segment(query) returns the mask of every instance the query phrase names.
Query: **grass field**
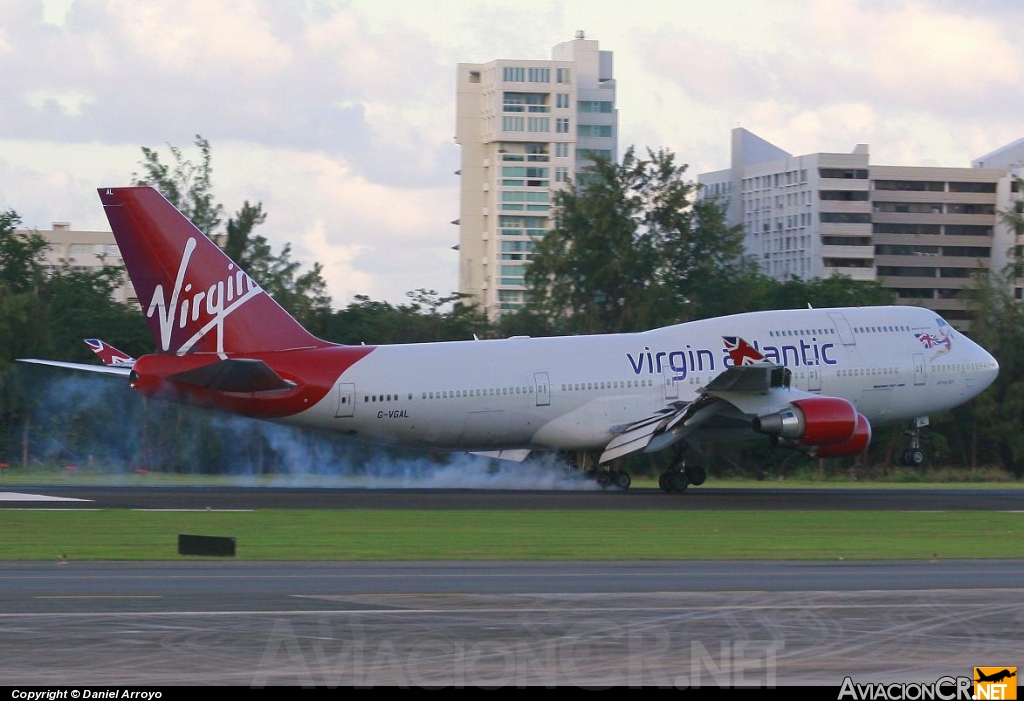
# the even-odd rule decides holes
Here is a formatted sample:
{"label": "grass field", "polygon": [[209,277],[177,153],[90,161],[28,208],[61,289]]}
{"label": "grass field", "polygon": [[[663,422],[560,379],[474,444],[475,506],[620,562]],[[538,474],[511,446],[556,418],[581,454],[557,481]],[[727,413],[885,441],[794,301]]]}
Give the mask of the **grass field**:
{"label": "grass field", "polygon": [[64,553],[71,560],[175,560],[178,533],[237,537],[237,560],[593,560],[782,559],[832,560],[845,559],[1024,558],[1024,513],[974,512],[760,511],[698,512],[572,511],[480,511],[266,510],[251,512],[147,512],[123,510],[71,511],[34,511],[0,510],[0,560],[55,560]]}

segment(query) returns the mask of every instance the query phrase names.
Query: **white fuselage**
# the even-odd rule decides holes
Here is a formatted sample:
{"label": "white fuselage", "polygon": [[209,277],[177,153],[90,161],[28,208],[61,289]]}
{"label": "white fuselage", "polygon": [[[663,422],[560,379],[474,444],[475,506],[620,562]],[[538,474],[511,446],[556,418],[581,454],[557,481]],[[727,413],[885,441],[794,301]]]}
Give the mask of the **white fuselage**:
{"label": "white fuselage", "polygon": [[731,365],[723,344],[723,336],[741,336],[770,360],[791,369],[793,389],[848,399],[875,426],[944,411],[965,402],[985,389],[998,374],[998,364],[984,349],[948,327],[934,312],[912,306],[756,312],[693,322],[640,333],[588,336],[533,338],[380,346],[346,371],[326,398],[290,421],[348,433],[371,441],[466,450],[529,448],[572,450],[601,449],[623,427],[673,403],[694,401],[707,383]]}

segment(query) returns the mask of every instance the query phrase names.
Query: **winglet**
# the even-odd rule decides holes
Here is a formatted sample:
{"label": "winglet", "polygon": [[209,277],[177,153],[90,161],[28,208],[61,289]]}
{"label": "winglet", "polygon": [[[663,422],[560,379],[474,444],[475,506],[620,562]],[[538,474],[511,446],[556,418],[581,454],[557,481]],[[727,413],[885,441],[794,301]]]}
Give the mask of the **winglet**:
{"label": "winglet", "polygon": [[736,367],[766,362],[766,358],[754,347],[743,339],[737,336],[723,337],[724,349]]}

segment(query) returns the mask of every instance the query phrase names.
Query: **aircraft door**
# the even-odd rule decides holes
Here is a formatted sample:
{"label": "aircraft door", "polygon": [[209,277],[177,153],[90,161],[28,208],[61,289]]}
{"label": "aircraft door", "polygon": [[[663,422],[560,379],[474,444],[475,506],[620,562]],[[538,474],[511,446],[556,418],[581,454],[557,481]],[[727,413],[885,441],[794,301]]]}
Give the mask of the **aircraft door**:
{"label": "aircraft door", "polygon": [[535,375],[535,393],[537,406],[550,406],[550,390],[548,373],[538,371]]}
{"label": "aircraft door", "polygon": [[678,373],[670,367],[666,366],[663,369],[663,380],[666,400],[673,400],[678,399],[679,394],[678,387],[675,377]]}
{"label": "aircraft door", "polygon": [[820,367],[813,366],[808,368],[808,384],[807,389],[811,392],[821,392],[821,372]]}
{"label": "aircraft door", "polygon": [[915,353],[913,355],[914,369],[914,386],[922,386],[926,382],[925,377],[924,358],[923,354]]}
{"label": "aircraft door", "polygon": [[336,412],[336,417],[349,417],[354,416],[355,402],[355,387],[353,383],[342,383],[338,385],[338,402]]}

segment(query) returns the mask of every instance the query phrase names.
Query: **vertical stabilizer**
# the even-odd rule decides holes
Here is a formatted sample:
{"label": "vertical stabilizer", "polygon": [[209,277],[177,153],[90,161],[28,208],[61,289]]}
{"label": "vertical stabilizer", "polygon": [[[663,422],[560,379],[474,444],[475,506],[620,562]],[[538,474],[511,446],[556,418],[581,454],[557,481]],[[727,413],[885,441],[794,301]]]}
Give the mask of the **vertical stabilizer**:
{"label": "vertical stabilizer", "polygon": [[221,354],[262,352],[331,345],[311,335],[273,299],[157,191],[149,187],[99,188],[100,197],[156,346],[160,351],[179,354],[205,352]]}

